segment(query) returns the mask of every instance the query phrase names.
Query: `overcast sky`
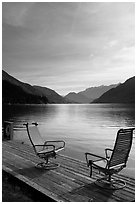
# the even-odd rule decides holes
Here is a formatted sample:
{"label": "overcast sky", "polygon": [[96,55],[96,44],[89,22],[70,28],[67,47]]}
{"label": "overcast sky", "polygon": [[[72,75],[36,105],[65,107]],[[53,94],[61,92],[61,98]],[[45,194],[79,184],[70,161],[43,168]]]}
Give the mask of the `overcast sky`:
{"label": "overcast sky", "polygon": [[2,5],[2,12],[3,16],[2,21],[2,34],[2,59],[3,69],[13,76],[22,81],[35,85],[45,86],[55,90],[60,94],[64,95],[71,91],[77,92],[92,86],[105,85],[109,85],[114,83],[123,82],[127,79],[135,75],[134,54],[135,44],[134,28],[135,30],[135,12],[134,3],[115,3],[111,2],[103,3],[95,2],[97,3],[89,2],[82,3],[76,2],[54,2],[56,3],[46,2],[33,3],[15,2],[4,2]]}

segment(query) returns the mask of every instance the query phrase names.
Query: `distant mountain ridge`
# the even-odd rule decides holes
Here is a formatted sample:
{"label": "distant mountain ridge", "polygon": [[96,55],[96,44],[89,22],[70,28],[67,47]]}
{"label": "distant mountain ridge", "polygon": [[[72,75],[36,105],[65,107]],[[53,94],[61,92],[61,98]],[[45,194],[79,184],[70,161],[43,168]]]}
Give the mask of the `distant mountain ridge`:
{"label": "distant mountain ridge", "polygon": [[114,85],[104,86],[104,85],[96,87],[92,87],[88,88],[83,91],[77,93],[73,92],[71,92],[65,96],[65,100],[74,101],[72,102],[79,103],[89,103],[99,97],[106,92],[112,88],[116,88],[115,87],[119,85],[117,84],[112,84]]}
{"label": "distant mountain ridge", "polygon": [[105,93],[100,97],[99,98],[94,100],[93,103],[135,103],[135,77],[132,77],[130,78],[123,83],[118,86],[115,88],[110,89],[110,90]]}
{"label": "distant mountain ridge", "polygon": [[90,102],[89,98],[88,98],[85,96],[81,94],[73,92],[71,92],[64,97],[66,101],[67,100],[75,103],[89,103]]}
{"label": "distant mountain ridge", "polygon": [[113,84],[111,85],[106,86],[108,85],[103,85],[96,87],[92,87],[88,88],[83,91],[79,92],[79,94],[81,94],[85,96],[91,100],[89,101],[91,101],[99,97],[103,94],[109,90],[118,86],[120,84]]}
{"label": "distant mountain ridge", "polygon": [[78,93],[72,92],[63,97],[50,88],[38,86],[33,86],[27,83],[22,82],[13,77],[3,70],[2,71],[2,103],[5,104],[41,104],[54,103],[58,104],[67,103],[117,103],[135,103],[135,77],[133,77],[127,80],[122,84],[115,84],[108,86],[91,87],[82,91]]}

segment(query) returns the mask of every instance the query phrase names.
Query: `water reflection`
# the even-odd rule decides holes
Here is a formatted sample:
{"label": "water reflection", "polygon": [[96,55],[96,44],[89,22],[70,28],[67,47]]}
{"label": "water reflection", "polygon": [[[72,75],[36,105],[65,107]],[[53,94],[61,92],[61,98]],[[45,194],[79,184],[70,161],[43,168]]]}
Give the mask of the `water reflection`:
{"label": "water reflection", "polygon": [[105,124],[107,126],[118,126],[123,125],[127,127],[128,126],[134,126],[135,124],[135,110],[134,106],[130,106],[126,104],[103,104],[79,105],[75,105],[71,104],[72,105],[30,105],[32,106],[24,105],[17,105],[3,106],[2,111],[2,117],[3,121],[6,120],[10,120],[15,122],[19,121],[33,121],[35,120],[40,122],[41,123],[51,120],[56,121],[60,120],[68,123],[72,121],[85,122],[94,125],[98,123],[97,125]]}
{"label": "water reflection", "polygon": [[2,122],[6,121],[4,120],[9,120],[14,122],[15,124],[22,123],[28,121],[28,122],[37,121],[41,123],[42,123],[43,119],[46,123],[46,120],[50,120],[50,118],[54,118],[54,115],[55,117],[57,111],[56,106],[37,105],[36,105],[4,105],[2,109],[3,110],[2,115]]}

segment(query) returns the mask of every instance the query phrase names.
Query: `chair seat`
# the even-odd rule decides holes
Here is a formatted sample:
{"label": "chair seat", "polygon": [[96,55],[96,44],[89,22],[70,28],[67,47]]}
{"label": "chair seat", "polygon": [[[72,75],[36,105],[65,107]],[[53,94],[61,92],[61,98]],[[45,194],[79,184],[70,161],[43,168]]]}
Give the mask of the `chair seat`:
{"label": "chair seat", "polygon": [[38,154],[43,154],[50,153],[54,153],[55,151],[54,150],[44,149],[40,151],[39,150]]}
{"label": "chair seat", "polygon": [[102,159],[103,160],[96,161],[94,162],[93,160],[93,165],[94,165],[101,168],[106,168],[107,162],[106,160]]}

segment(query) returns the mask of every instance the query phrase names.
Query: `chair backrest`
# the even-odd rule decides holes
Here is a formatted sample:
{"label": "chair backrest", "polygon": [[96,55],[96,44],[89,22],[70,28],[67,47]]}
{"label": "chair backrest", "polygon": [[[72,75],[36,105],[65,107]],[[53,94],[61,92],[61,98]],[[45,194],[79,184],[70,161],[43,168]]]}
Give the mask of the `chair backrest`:
{"label": "chair backrest", "polygon": [[44,148],[42,146],[35,148],[35,145],[44,145],[44,143],[43,138],[42,138],[36,125],[27,125],[26,128],[27,126],[27,130],[30,141],[34,148],[36,152],[41,150]]}
{"label": "chair backrest", "polygon": [[133,136],[133,132],[134,128],[129,128],[127,129],[121,129],[117,132],[117,136],[113,151],[110,159],[108,168],[112,168],[120,166],[126,166],[126,162],[127,162],[131,147],[132,143]]}

